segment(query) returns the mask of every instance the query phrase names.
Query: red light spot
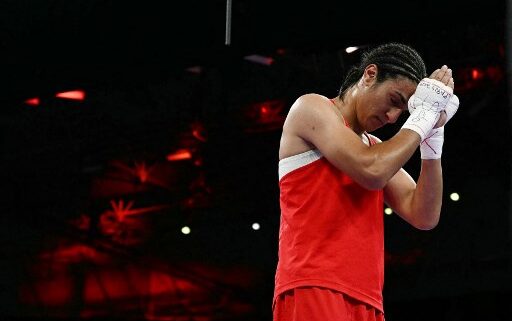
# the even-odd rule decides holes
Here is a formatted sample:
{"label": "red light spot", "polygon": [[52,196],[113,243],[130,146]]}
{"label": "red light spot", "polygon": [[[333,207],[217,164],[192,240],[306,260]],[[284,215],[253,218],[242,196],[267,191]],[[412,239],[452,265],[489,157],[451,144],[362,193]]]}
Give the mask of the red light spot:
{"label": "red light spot", "polygon": [[25,104],[32,106],[38,106],[40,103],[40,99],[37,97],[33,98],[32,98],[25,100]]}
{"label": "red light spot", "polygon": [[168,155],[167,156],[167,160],[170,161],[174,161],[187,160],[192,158],[192,152],[187,149],[181,149],[177,151]]}
{"label": "red light spot", "polygon": [[261,123],[266,123],[279,122],[282,118],[280,114],[284,107],[284,103],[279,100],[273,101],[268,101],[257,103],[252,106],[253,110],[248,113],[254,113],[252,117],[250,117]]}
{"label": "red light spot", "polygon": [[273,130],[281,127],[285,117],[285,100],[269,100],[261,102],[249,104],[244,111],[244,117],[247,122],[247,131],[252,132],[266,130]]}
{"label": "red light spot", "polygon": [[61,98],[66,99],[83,101],[85,98],[85,92],[82,90],[75,90],[73,91],[69,91],[58,93],[56,95],[57,98]]}
{"label": "red light spot", "polygon": [[143,183],[147,182],[149,176],[149,172],[146,167],[145,163],[141,163],[143,164],[136,164],[136,172],[139,179],[141,183]]}
{"label": "red light spot", "polygon": [[481,80],[479,79],[483,78],[484,74],[480,69],[476,68],[472,68],[471,71],[471,78],[474,80]]}
{"label": "red light spot", "polygon": [[207,140],[207,133],[204,126],[201,122],[193,122],[190,127],[191,127],[192,132],[192,136],[196,138],[198,140],[202,142],[206,142]]}

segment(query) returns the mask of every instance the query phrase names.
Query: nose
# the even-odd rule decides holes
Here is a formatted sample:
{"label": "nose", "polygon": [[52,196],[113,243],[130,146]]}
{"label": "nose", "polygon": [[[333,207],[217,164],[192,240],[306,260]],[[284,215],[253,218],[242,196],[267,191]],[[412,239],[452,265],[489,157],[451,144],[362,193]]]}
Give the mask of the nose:
{"label": "nose", "polygon": [[387,122],[392,124],[396,122],[398,119],[402,111],[402,109],[396,108],[392,108],[386,113],[387,121]]}

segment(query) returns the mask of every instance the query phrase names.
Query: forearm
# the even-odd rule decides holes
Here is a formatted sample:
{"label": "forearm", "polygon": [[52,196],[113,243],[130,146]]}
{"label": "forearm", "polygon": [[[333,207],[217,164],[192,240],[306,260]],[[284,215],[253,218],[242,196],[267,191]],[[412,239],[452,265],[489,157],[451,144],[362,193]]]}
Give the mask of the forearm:
{"label": "forearm", "polygon": [[[455,95],[451,95],[445,109],[441,111],[440,120],[422,139],[420,147],[420,151],[422,162],[420,175],[416,183],[405,171],[399,173],[391,179],[385,189],[385,198],[387,203],[406,221],[418,229],[427,230],[434,228],[439,222],[442,204],[443,186],[443,179],[441,161],[442,150],[444,139],[444,126],[448,121],[457,111],[459,104],[459,98]],[[450,72],[442,74],[442,69],[446,70],[444,65],[440,72],[438,69],[430,76],[441,81],[453,90],[453,79]],[[408,108],[411,114],[417,113],[418,109],[423,105],[421,98],[419,101],[411,97],[408,104]],[[415,125],[411,123],[407,128],[414,129]],[[418,131],[420,135],[426,131]]]}
{"label": "forearm", "polygon": [[363,157],[363,159],[370,160],[363,164],[368,174],[367,176],[375,183],[375,188],[383,188],[388,182],[405,164],[409,160],[416,150],[420,142],[420,137],[415,132],[405,129],[400,131],[390,139],[381,143],[371,146],[367,151],[367,157]]}
{"label": "forearm", "polygon": [[442,203],[443,187],[443,183],[441,159],[437,159],[433,160],[422,160],[421,170],[413,196],[411,206],[414,224],[417,228],[427,230],[434,228],[439,221]]}
{"label": "forearm", "polygon": [[363,165],[368,165],[368,174],[376,183],[377,188],[385,186],[388,182],[411,157],[421,142],[429,138],[428,135],[436,124],[440,116],[440,112],[443,111],[451,96],[452,89],[448,87],[436,80],[424,78],[419,84],[415,92],[409,100],[409,104],[414,108],[410,108],[410,115],[407,119],[399,132],[393,137],[385,143],[370,147],[372,154],[370,158],[371,162]]}

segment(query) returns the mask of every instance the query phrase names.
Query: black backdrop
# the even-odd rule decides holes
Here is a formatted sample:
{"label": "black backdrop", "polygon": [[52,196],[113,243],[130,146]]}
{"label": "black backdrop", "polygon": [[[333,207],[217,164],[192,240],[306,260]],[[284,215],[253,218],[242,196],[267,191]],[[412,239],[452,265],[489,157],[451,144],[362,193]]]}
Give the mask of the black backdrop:
{"label": "black backdrop", "polygon": [[[444,63],[452,67],[462,107],[447,130],[443,162],[446,193],[440,225],[432,231],[416,231],[394,215],[386,216],[386,311],[388,320],[504,320],[511,295],[510,200],[510,111],[506,81],[505,1],[483,3],[415,4],[404,1],[347,4],[340,1],[317,1],[301,4],[264,1],[233,1],[230,46],[225,46],[225,1],[171,3],[153,2],[73,1],[5,1],[0,5],[1,67],[2,174],[4,178],[2,224],[2,313],[13,318],[83,317],[89,306],[75,294],[55,307],[43,299],[28,301],[20,289],[38,287],[44,277],[32,271],[45,252],[56,253],[57,244],[80,243],[105,251],[117,262],[158,261],[172,275],[203,284],[212,298],[227,293],[232,309],[208,310],[203,314],[213,320],[270,320],[273,277],[277,256],[279,217],[277,178],[277,156],[280,121],[297,95],[312,91],[335,97],[343,74],[360,53],[346,54],[344,48],[352,45],[369,46],[390,40],[412,44],[424,56],[429,72]],[[134,201],[135,207],[163,206],[153,217],[149,213],[130,236],[107,236],[97,226],[113,200]],[[110,298],[95,306],[96,317],[148,318],[146,306],[134,308]],[[142,163],[152,167],[155,181],[141,182],[119,169],[119,163],[134,168]],[[185,147],[191,149],[194,162],[165,162],[167,153]],[[83,102],[56,99],[54,93],[79,88],[88,94]],[[81,279],[92,267],[82,262],[69,271],[73,279]],[[251,63],[243,57],[254,54],[274,58],[270,66]],[[182,307],[166,306],[161,316],[187,317]],[[419,174],[419,154],[405,166],[414,178]],[[398,130],[400,123],[375,133],[385,140]],[[275,117],[254,116],[265,101]],[[87,228],[77,229],[75,222],[85,215],[90,222]],[[36,107],[27,106],[25,99],[39,97],[42,104]],[[185,239],[179,230],[183,224],[192,227],[192,233]],[[189,265],[199,263],[210,267],[193,273]],[[236,302],[250,307],[245,314],[234,308]],[[448,195],[458,191],[461,200],[453,203]],[[116,179],[130,180],[130,185],[119,186]],[[256,232],[249,227],[256,221],[262,228]],[[192,128],[198,128],[204,135],[194,136]]]}

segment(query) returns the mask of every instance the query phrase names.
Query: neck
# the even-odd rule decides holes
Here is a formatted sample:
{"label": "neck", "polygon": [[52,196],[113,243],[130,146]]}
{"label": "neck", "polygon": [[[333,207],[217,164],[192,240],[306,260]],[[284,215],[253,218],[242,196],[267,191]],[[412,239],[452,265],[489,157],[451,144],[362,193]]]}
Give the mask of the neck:
{"label": "neck", "polygon": [[338,96],[334,99],[336,107],[339,112],[343,117],[353,131],[360,136],[363,134],[364,130],[358,121],[355,94],[357,90],[355,87],[347,92],[345,96],[343,102]]}

